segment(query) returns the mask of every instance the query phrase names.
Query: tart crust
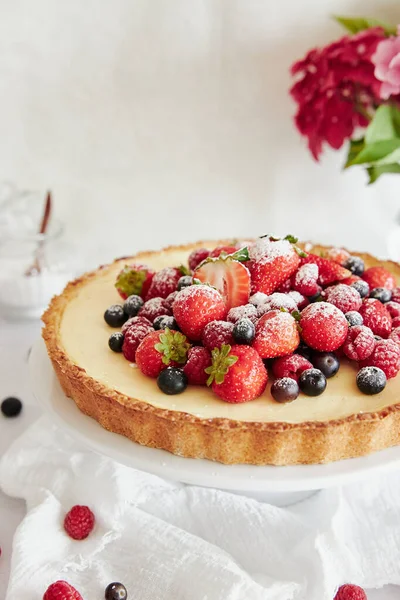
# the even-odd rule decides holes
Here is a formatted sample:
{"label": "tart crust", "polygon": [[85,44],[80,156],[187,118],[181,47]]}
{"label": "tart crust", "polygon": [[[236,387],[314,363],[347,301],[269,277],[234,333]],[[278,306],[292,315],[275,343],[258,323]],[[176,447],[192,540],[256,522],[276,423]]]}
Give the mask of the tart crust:
{"label": "tart crust", "polygon": [[[204,419],[188,413],[160,408],[138,399],[132,398],[106,386],[88,375],[84,369],[75,364],[64,350],[60,335],[60,328],[64,311],[69,302],[76,294],[77,290],[108,266],[102,266],[96,271],[88,273],[68,284],[63,293],[55,297],[42,317],[44,326],[42,334],[57,377],[66,395],[73,400],[82,412],[96,420],[105,429],[125,436],[131,440],[146,446],[163,449],[180,456],[194,458],[203,458],[227,464],[284,465],[324,463],[364,455],[400,444],[400,403],[393,404],[376,412],[354,414],[337,420],[294,423],[278,422],[248,422],[222,418]],[[381,261],[366,253],[354,253],[363,258],[369,266],[383,265],[399,279],[400,265],[391,261]],[[191,251],[195,247],[206,246],[211,247],[228,242],[214,241],[167,248],[165,250]],[[158,252],[146,251],[125,259],[139,261]],[[327,249],[322,246],[310,246],[306,249],[315,251]]]}

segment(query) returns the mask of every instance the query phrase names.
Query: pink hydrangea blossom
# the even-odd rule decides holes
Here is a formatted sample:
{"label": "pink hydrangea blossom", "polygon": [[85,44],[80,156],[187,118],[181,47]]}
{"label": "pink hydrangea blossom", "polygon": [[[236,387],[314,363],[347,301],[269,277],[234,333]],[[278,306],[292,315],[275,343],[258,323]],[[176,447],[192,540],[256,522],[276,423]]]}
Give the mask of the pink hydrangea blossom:
{"label": "pink hydrangea blossom", "polygon": [[380,97],[385,100],[392,96],[400,93],[400,26],[398,26],[397,37],[393,36],[387,39],[380,41],[372,57],[372,61],[375,66],[374,74],[377,79],[382,82],[380,90]]}

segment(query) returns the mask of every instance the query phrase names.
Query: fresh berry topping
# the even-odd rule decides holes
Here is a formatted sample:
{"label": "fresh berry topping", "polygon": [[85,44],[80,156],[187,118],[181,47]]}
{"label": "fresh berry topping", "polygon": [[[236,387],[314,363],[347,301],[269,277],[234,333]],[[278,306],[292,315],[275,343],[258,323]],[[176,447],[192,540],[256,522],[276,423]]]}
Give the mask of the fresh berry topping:
{"label": "fresh berry topping", "polygon": [[[297,306],[297,309],[301,311],[304,308],[309,304],[309,299],[298,292],[293,290],[292,289],[289,293],[288,291],[288,296],[293,299]],[[321,289],[322,288],[319,288],[318,293],[319,294]]]}
{"label": "fresh berry topping", "polygon": [[172,307],[176,297],[178,293],[178,290],[177,290],[169,294],[165,300],[165,301],[172,311]]}
{"label": "fresh berry topping", "polygon": [[289,377],[285,377],[280,379],[275,380],[271,387],[271,394],[274,399],[278,402],[282,403],[289,402],[294,400],[298,397],[299,393],[299,386],[296,380]]}
{"label": "fresh berry topping", "polygon": [[351,285],[356,282],[360,281],[361,279],[359,276],[355,275],[351,275],[351,276],[345,279],[341,280],[341,283],[343,283],[347,285]]}
{"label": "fresh berry topping", "polygon": [[[369,286],[367,282],[361,279],[358,280],[350,284],[353,288],[357,290],[361,297],[362,298],[366,298],[369,294],[370,290]],[[347,284],[347,279],[346,282]]]}
{"label": "fresh berry topping", "polygon": [[351,326],[363,325],[363,318],[359,312],[355,311],[350,311],[344,314],[350,326],[353,327]]}
{"label": "fresh berry topping", "polygon": [[334,262],[335,262],[343,266],[346,261],[350,258],[350,253],[346,250],[342,248],[333,247],[328,250],[326,257]]}
{"label": "fresh berry topping", "polygon": [[179,278],[177,285],[177,291],[179,291],[185,287],[187,287],[193,285],[193,277],[189,275],[185,275]]}
{"label": "fresh berry topping", "polygon": [[137,327],[138,325],[142,325],[147,327],[150,332],[152,329],[152,325],[150,321],[146,318],[141,316],[136,316],[138,317],[133,317],[128,320],[122,327],[121,332],[125,335],[126,331],[132,327]]}
{"label": "fresh berry topping", "polygon": [[132,295],[138,295],[144,298],[148,291],[154,275],[154,271],[149,266],[140,264],[133,264],[131,265],[126,265],[119,273],[116,280],[115,287],[122,298],[125,299]]}
{"label": "fresh berry topping", "polygon": [[261,317],[256,326],[256,335],[253,344],[254,348],[262,358],[272,358],[292,354],[299,344],[300,338],[295,319],[287,312],[273,310]]}
{"label": "fresh berry topping", "polygon": [[168,295],[176,290],[178,282],[183,274],[183,267],[178,268],[172,267],[165,267],[159,271],[154,275],[149,289],[144,300],[149,300],[153,298],[160,297],[165,299]]}
{"label": "fresh berry topping", "polygon": [[43,600],[83,600],[81,595],[75,588],[65,581],[60,580],[50,585],[43,596]]}
{"label": "fresh berry topping", "polygon": [[390,290],[386,288],[379,287],[372,289],[369,295],[370,298],[375,298],[379,300],[380,302],[385,303],[389,302],[391,300],[392,294],[391,290]]}
{"label": "fresh berry topping", "polygon": [[299,387],[303,393],[309,396],[317,396],[321,394],[325,391],[327,384],[326,378],[322,371],[316,368],[312,368],[302,372],[299,379]]}
{"label": "fresh berry topping", "polygon": [[164,393],[168,395],[175,395],[183,392],[186,388],[188,384],[188,379],[186,375],[182,369],[173,367],[167,367],[166,369],[162,370],[157,379],[157,383],[160,390]]}
{"label": "fresh berry topping", "polygon": [[314,353],[312,357],[312,362],[314,367],[322,372],[326,378],[330,378],[334,376],[338,371],[340,367],[340,363],[337,357],[334,353],[328,352],[324,352],[322,353]]}
{"label": "fresh berry topping", "polygon": [[377,299],[368,298],[363,300],[363,302],[359,312],[362,315],[365,326],[370,327],[374,334],[378,335],[384,338],[388,337],[392,328],[392,320],[390,314],[385,306]]}
{"label": "fresh berry topping", "polygon": [[367,595],[361,587],[355,585],[349,584],[345,584],[340,587],[337,592],[335,596],[334,600],[367,600]]}
{"label": "fresh berry topping", "polygon": [[208,349],[200,346],[196,346],[191,348],[188,353],[188,358],[187,362],[183,368],[183,370],[187,377],[190,385],[206,385],[208,377],[205,369],[211,366],[211,355]]}
{"label": "fresh berry topping", "polygon": [[245,344],[250,345],[254,339],[255,335],[255,326],[253,322],[248,318],[243,318],[236,322],[233,328],[233,338],[236,344]]}
{"label": "fresh berry topping", "polygon": [[64,528],[67,534],[74,540],[82,540],[88,537],[94,528],[95,520],[94,515],[88,506],[74,505],[66,515],[64,521]]}
{"label": "fresh berry topping", "polygon": [[230,322],[235,323],[240,320],[244,318],[248,318],[255,324],[257,320],[257,311],[256,307],[252,304],[244,304],[246,305],[235,307],[230,309],[227,316],[227,320]]}
{"label": "fresh berry topping", "polygon": [[231,244],[232,245],[219,246],[214,249],[210,254],[210,257],[214,258],[218,258],[222,255],[229,255],[234,254],[237,250],[238,249],[235,245]]}
{"label": "fresh berry topping", "polygon": [[189,256],[188,260],[189,270],[194,271],[199,264],[204,260],[209,257],[210,253],[209,249],[203,248],[198,248],[200,249],[193,250]]}
{"label": "fresh berry topping", "polygon": [[154,320],[153,325],[154,330],[162,330],[167,328],[175,331],[179,329],[177,324],[176,321],[173,316],[165,315],[160,315]]}
{"label": "fresh berry topping", "polygon": [[6,397],[1,403],[1,411],[4,416],[8,418],[12,418],[17,416],[21,413],[23,406],[21,400],[15,397]]}
{"label": "fresh berry topping", "polygon": [[360,309],[362,302],[360,295],[353,287],[342,284],[337,284],[337,285],[329,287],[325,290],[324,294],[325,300],[338,308],[344,313],[351,311],[357,311]]}
{"label": "fresh berry topping", "polygon": [[396,328],[400,326],[400,316],[398,317],[394,317],[392,320],[392,329]]}
{"label": "fresh berry topping", "polygon": [[124,311],[122,305],[112,305],[104,312],[104,319],[110,327],[118,328],[122,326],[128,319],[128,315]]}
{"label": "fresh berry topping", "polygon": [[399,303],[400,303],[400,287],[396,287],[392,289],[392,301]]}
{"label": "fresh berry topping", "polygon": [[289,239],[274,239],[268,237],[257,240],[249,249],[250,261],[249,268],[251,273],[252,287],[252,293],[260,291],[268,295],[273,292],[297,270],[300,262],[299,256],[294,246]]}
{"label": "fresh berry topping", "polygon": [[355,256],[350,256],[346,261],[343,266],[350,271],[353,274],[357,276],[362,276],[364,272],[365,268],[365,264],[363,260],[359,257]]}
{"label": "fresh berry topping", "polygon": [[113,582],[108,585],[105,591],[105,600],[127,600],[128,597],[126,588],[122,583],[118,582]]}
{"label": "fresh berry topping", "polygon": [[370,395],[374,395],[379,393],[385,388],[387,381],[387,377],[382,369],[374,366],[368,366],[360,369],[357,375],[356,380],[357,385],[360,391],[365,394]]}
{"label": "fresh berry topping", "polygon": [[347,278],[351,275],[350,271],[338,264],[326,258],[321,257],[314,254],[309,254],[306,258],[302,258],[302,264],[312,263],[317,265],[319,270],[318,283],[323,286],[329,285]]}
{"label": "fresh berry topping", "polygon": [[280,293],[286,293],[290,291],[291,289],[291,279],[290,277],[287,279],[276,288],[276,291]]}
{"label": "fresh berry topping", "polygon": [[256,308],[260,306],[266,302],[269,297],[268,295],[263,293],[264,292],[257,292],[249,298],[249,302],[255,306]]}
{"label": "fresh berry topping", "polygon": [[309,361],[311,361],[311,358],[313,353],[312,349],[307,346],[302,340],[295,352],[300,355],[307,359]]}
{"label": "fresh berry topping", "polygon": [[194,272],[193,277],[216,288],[223,296],[228,310],[233,307],[236,307],[248,303],[250,294],[250,273],[246,266],[239,261],[241,259],[247,259],[248,255],[247,247],[229,256],[222,256],[219,258],[209,258],[198,268]]}
{"label": "fresh berry topping", "polygon": [[346,338],[348,330],[348,323],[343,313],[335,305],[325,302],[317,302],[306,307],[301,314],[300,325],[302,338],[308,346],[316,350],[323,351],[333,351],[339,348],[343,343]]}
{"label": "fresh berry topping", "polygon": [[113,351],[116,352],[122,352],[122,348],[124,340],[124,334],[119,332],[111,334],[111,335],[108,341],[109,348]]}
{"label": "fresh berry topping", "polygon": [[278,379],[283,378],[290,378],[297,381],[302,372],[313,367],[312,363],[300,354],[292,354],[294,355],[280,357],[273,361],[272,366],[273,375]]}
{"label": "fresh berry topping", "polygon": [[393,319],[400,316],[400,304],[396,302],[390,301],[385,304],[385,306],[392,318]]}
{"label": "fresh berry topping", "polygon": [[400,369],[400,347],[396,344],[394,340],[387,339],[377,341],[373,353],[365,360],[360,363],[360,366],[374,366],[383,370],[388,379],[396,376]]}
{"label": "fresh berry topping", "polygon": [[264,392],[268,378],[268,373],[258,353],[252,348],[248,346],[238,345],[233,346],[225,345],[220,349],[214,349],[212,352],[212,365],[205,370],[209,376],[207,381],[207,385],[211,385],[214,392],[225,401],[235,403],[239,403],[252,400],[258,397]]}
{"label": "fresh berry topping", "polygon": [[147,318],[152,324],[157,316],[161,316],[170,315],[172,311],[168,303],[164,298],[156,297],[146,301],[142,307],[139,312],[139,316]]}
{"label": "fresh berry topping", "polygon": [[395,287],[396,283],[394,276],[386,269],[380,266],[374,266],[376,267],[371,267],[365,271],[363,275],[363,279],[367,282],[371,290],[375,288],[386,288],[391,290]]}
{"label": "fresh berry topping", "polygon": [[318,265],[312,263],[308,263],[301,266],[300,267],[293,277],[293,284],[294,290],[305,296],[312,296],[316,294],[319,290],[318,279],[319,272]]}
{"label": "fresh berry topping", "polygon": [[144,303],[143,299],[137,295],[130,295],[125,301],[123,307],[124,312],[129,316],[127,317],[132,317],[137,316],[140,309]]}
{"label": "fresh berry topping", "polygon": [[190,346],[187,340],[186,336],[179,332],[168,330],[154,331],[146,336],[141,342],[136,352],[136,363],[142,373],[150,377],[156,378],[164,368],[170,365],[176,366],[185,364]]}
{"label": "fresh berry topping", "polygon": [[135,317],[132,319],[137,319],[137,323],[132,323],[128,329],[124,332],[124,340],[122,350],[124,357],[130,362],[135,362],[136,352],[139,345],[144,338],[154,330],[151,323],[144,319],[143,320],[139,317]]}
{"label": "fresh berry topping", "polygon": [[270,310],[278,310],[283,309],[291,313],[293,310],[297,310],[298,307],[296,301],[288,294],[284,294],[276,292],[268,296],[264,304],[258,307],[257,312],[258,315],[261,316]]}
{"label": "fresh berry topping", "polygon": [[212,321],[217,320],[223,320],[226,316],[226,308],[224,300],[221,294],[215,288],[205,285],[194,285],[183,289],[178,293],[173,306],[173,314],[181,330],[192,340],[200,340],[205,326]]}
{"label": "fresh berry topping", "polygon": [[202,342],[205,347],[212,351],[215,348],[219,348],[223,345],[233,345],[233,337],[232,335],[234,324],[226,321],[217,320],[209,323],[204,328],[202,336]]}
{"label": "fresh berry topping", "polygon": [[400,346],[400,327],[397,327],[393,329],[388,338],[392,340]]}

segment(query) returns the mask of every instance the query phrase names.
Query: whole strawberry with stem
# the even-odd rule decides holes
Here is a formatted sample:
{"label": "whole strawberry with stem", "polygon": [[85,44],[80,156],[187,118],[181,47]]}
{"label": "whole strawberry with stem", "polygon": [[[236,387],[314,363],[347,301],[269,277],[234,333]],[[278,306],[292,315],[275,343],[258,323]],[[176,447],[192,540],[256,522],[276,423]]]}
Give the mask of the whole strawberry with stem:
{"label": "whole strawberry with stem", "polygon": [[277,310],[272,310],[260,318],[256,326],[255,338],[253,342],[253,347],[262,358],[272,358],[289,355],[294,352],[300,343],[300,338],[296,321],[290,313]]}
{"label": "whole strawberry with stem", "polygon": [[259,239],[254,244],[249,247],[249,253],[250,261],[248,265],[251,275],[252,293],[261,292],[270,295],[282,284],[295,273],[300,263],[300,259],[299,254],[304,254],[295,246],[297,239],[290,235],[283,239],[267,236]]}
{"label": "whole strawberry with stem", "polygon": [[125,299],[132,295],[138,295],[145,299],[150,287],[154,274],[154,270],[146,264],[137,264],[125,265],[125,267],[118,273],[115,284],[116,289],[122,298]]}
{"label": "whole strawberry with stem", "polygon": [[224,345],[219,349],[217,348],[212,351],[212,365],[205,369],[208,376],[207,385],[212,387],[212,389],[219,397],[228,402],[235,403],[240,403],[253,400],[260,396],[264,392],[268,379],[268,374],[263,362],[257,352],[249,346],[235,345],[231,347],[230,345]]}
{"label": "whole strawberry with stem", "polygon": [[188,269],[182,265],[179,267],[166,267],[154,274],[151,284],[145,297],[146,301],[156,297],[167,298],[172,292],[176,291],[178,282],[181,277],[190,273]]}
{"label": "whole strawberry with stem", "polygon": [[142,373],[150,377],[157,378],[161,371],[169,366],[181,366],[185,364],[190,346],[185,335],[179,332],[171,330],[167,329],[152,332],[143,339],[136,351],[136,364]]}
{"label": "whole strawberry with stem", "polygon": [[367,282],[371,290],[378,288],[386,288],[392,290],[396,285],[396,281],[394,276],[388,270],[381,266],[374,266],[376,267],[371,267],[365,270],[362,276],[362,279]]}
{"label": "whole strawberry with stem", "polygon": [[192,285],[181,290],[177,295],[173,305],[173,315],[181,331],[191,340],[201,340],[204,329],[209,322],[217,320],[224,320],[227,313],[227,309],[223,298],[219,291],[208,285]]}
{"label": "whole strawberry with stem", "polygon": [[302,312],[299,324],[303,341],[312,349],[324,352],[331,352],[338,349],[343,343],[347,336],[349,325],[343,313],[335,305],[325,302],[317,302],[307,306]]}

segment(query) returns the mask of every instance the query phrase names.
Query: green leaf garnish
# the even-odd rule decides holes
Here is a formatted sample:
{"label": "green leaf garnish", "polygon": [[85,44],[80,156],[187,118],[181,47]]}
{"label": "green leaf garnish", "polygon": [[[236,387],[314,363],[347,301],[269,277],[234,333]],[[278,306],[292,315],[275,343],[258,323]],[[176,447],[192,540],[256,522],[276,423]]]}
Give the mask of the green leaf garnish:
{"label": "green leaf garnish", "polygon": [[211,353],[212,357],[212,365],[206,368],[205,371],[209,376],[207,380],[207,386],[211,386],[214,381],[218,384],[222,384],[226,375],[233,364],[237,362],[238,357],[234,355],[230,355],[231,349],[231,345],[222,345],[222,348],[214,348]]}

